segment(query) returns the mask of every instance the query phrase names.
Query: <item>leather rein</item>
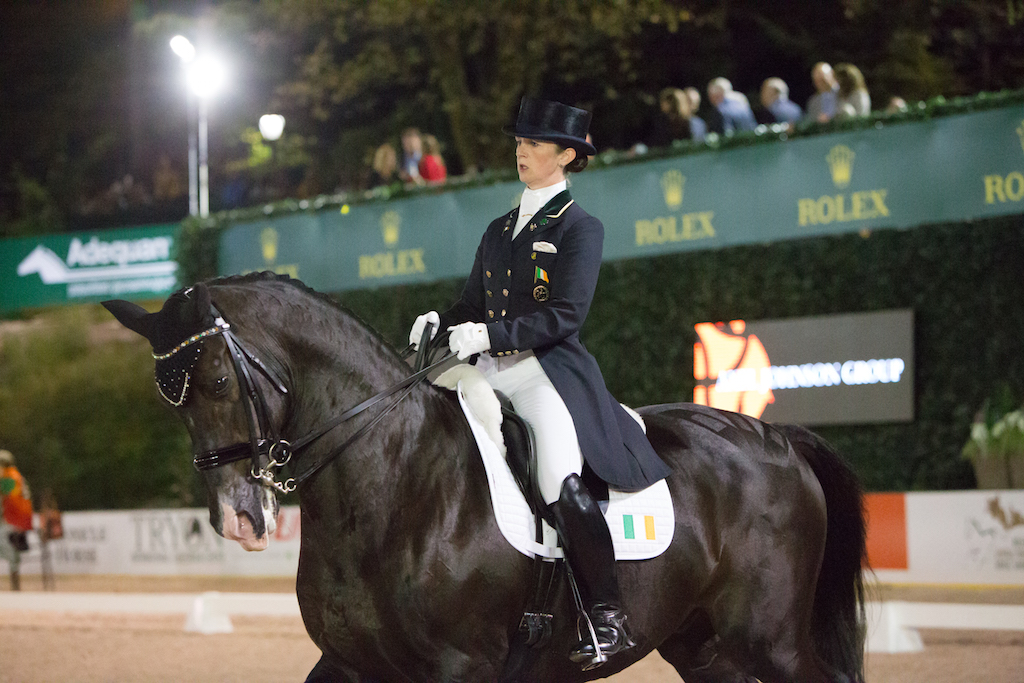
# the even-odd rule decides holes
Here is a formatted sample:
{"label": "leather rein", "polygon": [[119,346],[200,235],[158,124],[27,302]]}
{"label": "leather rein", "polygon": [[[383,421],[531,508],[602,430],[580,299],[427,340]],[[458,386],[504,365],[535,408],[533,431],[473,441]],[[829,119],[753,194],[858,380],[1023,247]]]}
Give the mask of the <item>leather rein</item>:
{"label": "leather rein", "polygon": [[[411,393],[417,383],[425,378],[427,374],[452,358],[453,354],[447,352],[437,361],[423,368],[430,357],[430,324],[425,330],[419,346],[414,374],[345,411],[314,431],[295,441],[289,441],[280,437],[274,429],[264,395],[251,370],[259,371],[282,396],[289,393],[283,381],[254,354],[243,345],[216,307],[211,305],[216,327],[206,331],[203,336],[222,336],[225,341],[239,385],[243,390],[243,399],[250,440],[203,452],[194,456],[194,467],[201,472],[247,459],[251,459],[250,475],[264,485],[284,493],[289,493],[322,469],[378,423]],[[276,480],[275,472],[290,462],[293,456],[338,426],[394,395],[393,400],[370,421],[363,425],[338,447],[300,473],[283,481]],[[414,348],[411,344],[402,354],[406,358]],[[440,334],[432,346],[437,347],[444,337]],[[266,467],[260,465],[266,459]]]}

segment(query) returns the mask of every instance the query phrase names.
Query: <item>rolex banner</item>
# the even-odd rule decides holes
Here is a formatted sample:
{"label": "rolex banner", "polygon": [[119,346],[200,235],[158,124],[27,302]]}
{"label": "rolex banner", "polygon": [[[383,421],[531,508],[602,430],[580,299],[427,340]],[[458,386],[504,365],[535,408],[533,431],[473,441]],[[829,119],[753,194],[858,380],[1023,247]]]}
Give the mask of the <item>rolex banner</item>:
{"label": "rolex banner", "polygon": [[180,226],[173,224],[73,234],[49,235],[3,240],[0,258],[0,311],[5,312],[26,308],[118,298],[138,300],[163,298],[177,288],[177,263],[175,259],[175,245]]}
{"label": "rolex banner", "polygon": [[[604,259],[610,260],[885,228],[903,228],[1024,212],[1024,108],[1015,106],[918,122],[895,123],[868,130],[814,136],[587,171],[571,179],[573,198],[605,224]],[[363,204],[327,212],[298,214],[232,226],[222,236],[220,263],[222,275],[268,269],[288,273],[323,291],[336,291],[428,281],[468,274],[482,233],[490,221],[517,205],[523,185],[513,182],[424,196]]]}

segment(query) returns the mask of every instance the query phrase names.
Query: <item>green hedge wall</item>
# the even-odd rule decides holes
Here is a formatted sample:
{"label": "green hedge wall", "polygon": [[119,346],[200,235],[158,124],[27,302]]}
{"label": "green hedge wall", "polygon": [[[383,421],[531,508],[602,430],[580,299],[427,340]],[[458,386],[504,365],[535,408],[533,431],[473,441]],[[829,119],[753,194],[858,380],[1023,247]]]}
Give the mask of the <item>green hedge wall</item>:
{"label": "green hedge wall", "polygon": [[[915,422],[818,428],[853,464],[868,490],[932,490],[972,488],[975,484],[971,465],[959,456],[973,416],[988,396],[1009,390],[1020,400],[1024,375],[1024,222],[1020,216],[971,223],[803,240],[606,263],[603,267],[594,303],[581,338],[600,363],[610,390],[623,402],[638,405],[689,400],[692,395],[693,324],[706,321],[751,320],[908,308],[915,310]],[[447,307],[461,292],[462,281],[344,293],[337,298],[400,347],[407,343],[408,328],[418,313]]]}

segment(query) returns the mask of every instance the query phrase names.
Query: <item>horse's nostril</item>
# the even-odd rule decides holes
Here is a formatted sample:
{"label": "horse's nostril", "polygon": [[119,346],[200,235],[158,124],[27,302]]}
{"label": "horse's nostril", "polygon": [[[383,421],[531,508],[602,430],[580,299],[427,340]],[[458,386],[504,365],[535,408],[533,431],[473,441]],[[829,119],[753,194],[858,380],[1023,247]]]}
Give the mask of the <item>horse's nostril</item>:
{"label": "horse's nostril", "polygon": [[245,534],[246,530],[246,525],[248,525],[250,532],[255,533],[255,525],[253,520],[248,512],[241,512],[237,514],[238,520],[238,530],[240,534]]}

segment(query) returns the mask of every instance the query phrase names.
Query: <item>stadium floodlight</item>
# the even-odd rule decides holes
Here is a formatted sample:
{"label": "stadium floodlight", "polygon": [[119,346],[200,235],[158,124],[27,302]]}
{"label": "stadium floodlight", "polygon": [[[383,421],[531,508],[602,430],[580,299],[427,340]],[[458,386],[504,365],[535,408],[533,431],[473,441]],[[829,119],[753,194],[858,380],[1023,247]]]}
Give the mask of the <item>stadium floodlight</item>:
{"label": "stadium floodlight", "polygon": [[282,136],[285,124],[285,119],[282,115],[276,114],[267,114],[260,117],[259,122],[259,129],[263,138],[268,141],[276,141]]}

